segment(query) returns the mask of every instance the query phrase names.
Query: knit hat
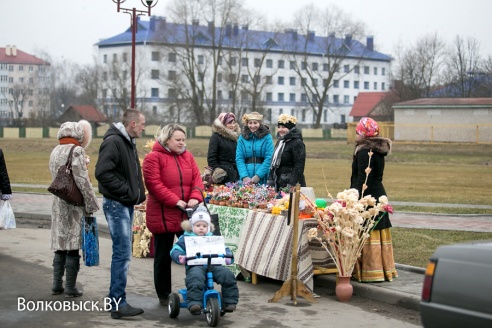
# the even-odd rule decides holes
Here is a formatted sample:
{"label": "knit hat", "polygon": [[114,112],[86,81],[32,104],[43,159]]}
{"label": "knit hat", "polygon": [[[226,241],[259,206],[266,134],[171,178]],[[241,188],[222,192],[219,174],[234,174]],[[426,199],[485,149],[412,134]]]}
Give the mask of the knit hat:
{"label": "knit hat", "polygon": [[226,125],[236,120],[236,116],[231,112],[227,112],[229,113],[222,113],[224,114],[222,118],[221,119],[219,115],[219,117],[223,125]]}
{"label": "knit hat", "polygon": [[248,124],[246,123],[250,120],[255,120],[261,122],[263,119],[263,115],[257,112],[253,112],[249,114],[244,114],[242,118],[243,125],[244,124]]}
{"label": "knit hat", "polygon": [[294,116],[286,114],[281,114],[278,119],[278,127],[283,126],[290,130],[296,126],[297,120]]}
{"label": "knit hat", "polygon": [[363,117],[358,124],[356,128],[356,133],[362,136],[363,137],[374,137],[379,135],[380,128],[379,127],[376,121],[372,119],[367,117]]}
{"label": "knit hat", "polygon": [[208,232],[210,232],[211,222],[211,218],[207,210],[204,206],[199,206],[195,211],[192,216],[190,220],[190,222],[192,230],[193,230],[194,225],[198,222],[202,221],[207,223],[208,228]]}

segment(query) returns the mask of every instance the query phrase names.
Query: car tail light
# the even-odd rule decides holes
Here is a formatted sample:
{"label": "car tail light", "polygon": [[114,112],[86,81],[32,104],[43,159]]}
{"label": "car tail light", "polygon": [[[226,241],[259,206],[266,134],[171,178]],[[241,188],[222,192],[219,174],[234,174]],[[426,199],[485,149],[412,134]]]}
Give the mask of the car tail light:
{"label": "car tail light", "polygon": [[425,274],[422,292],[422,301],[430,302],[432,288],[432,284],[435,270],[437,264],[437,260],[431,260],[428,264],[426,269]]}

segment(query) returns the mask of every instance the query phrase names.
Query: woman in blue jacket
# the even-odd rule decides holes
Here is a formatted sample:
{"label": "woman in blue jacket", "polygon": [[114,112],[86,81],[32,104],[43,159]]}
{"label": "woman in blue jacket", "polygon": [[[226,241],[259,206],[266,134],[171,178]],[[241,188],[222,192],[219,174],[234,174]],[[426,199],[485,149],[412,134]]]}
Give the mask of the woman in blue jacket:
{"label": "woman in blue jacket", "polygon": [[242,133],[239,137],[236,150],[236,162],[239,174],[239,178],[244,182],[249,182],[265,184],[269,173],[270,166],[274,151],[274,144],[269,127],[262,123],[263,116],[257,112],[243,115],[242,120],[244,125]]}

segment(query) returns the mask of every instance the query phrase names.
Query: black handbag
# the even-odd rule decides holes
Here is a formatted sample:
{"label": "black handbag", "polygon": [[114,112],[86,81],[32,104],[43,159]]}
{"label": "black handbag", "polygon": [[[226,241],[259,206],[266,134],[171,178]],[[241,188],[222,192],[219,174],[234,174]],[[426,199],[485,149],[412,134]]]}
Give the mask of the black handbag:
{"label": "black handbag", "polygon": [[78,206],[82,206],[84,202],[83,197],[75,182],[73,175],[72,168],[72,157],[73,151],[76,146],[77,145],[73,145],[68,155],[67,161],[65,165],[60,166],[57,173],[56,177],[48,188],[48,191],[58,197],[64,200],[70,204]]}

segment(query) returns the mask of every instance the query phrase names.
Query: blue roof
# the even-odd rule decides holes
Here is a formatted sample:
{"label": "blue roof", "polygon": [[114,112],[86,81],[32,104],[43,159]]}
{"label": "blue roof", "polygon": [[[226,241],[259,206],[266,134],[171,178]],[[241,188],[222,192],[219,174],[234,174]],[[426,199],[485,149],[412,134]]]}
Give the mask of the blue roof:
{"label": "blue roof", "polygon": [[[213,44],[211,29],[214,30],[216,40],[222,39],[222,47],[235,49],[243,47],[247,44],[248,51],[263,51],[268,50],[272,52],[302,53],[306,51],[312,55],[327,55],[327,51],[332,55],[343,56],[350,58],[359,58],[386,61],[392,61],[391,56],[369,49],[359,41],[350,39],[348,46],[346,39],[333,36],[325,37],[321,36],[297,34],[294,30],[287,30],[283,32],[275,32],[251,30],[230,25],[224,28],[199,25],[187,25],[166,22],[164,18],[156,17],[151,17],[150,21],[140,20],[138,16],[138,27],[136,35],[136,45],[145,43],[182,45],[186,44],[186,33],[190,34],[194,32],[195,38],[194,42],[195,46],[207,47]],[[131,27],[124,32],[96,43],[99,48],[131,44],[132,38]]]}

